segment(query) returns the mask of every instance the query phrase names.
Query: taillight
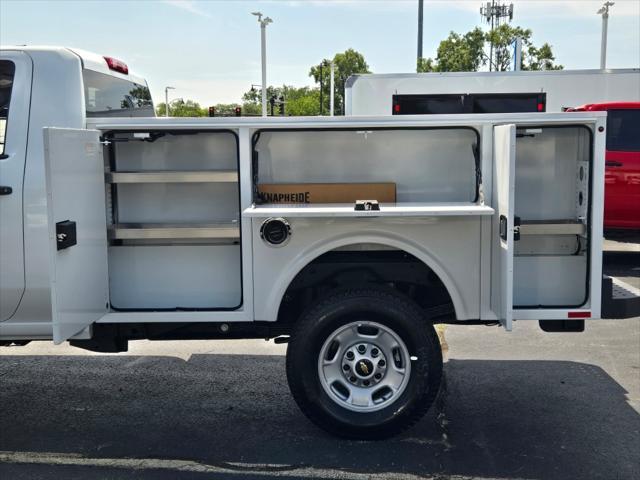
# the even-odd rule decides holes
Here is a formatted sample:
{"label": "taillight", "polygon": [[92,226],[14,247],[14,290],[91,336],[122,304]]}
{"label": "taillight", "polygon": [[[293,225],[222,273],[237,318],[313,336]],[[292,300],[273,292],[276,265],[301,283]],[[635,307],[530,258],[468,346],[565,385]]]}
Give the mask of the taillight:
{"label": "taillight", "polygon": [[106,56],[102,58],[104,58],[110,70],[116,71],[123,74],[128,74],[128,66],[123,62],[117,59],[110,57],[106,57]]}
{"label": "taillight", "polygon": [[395,104],[393,108],[394,108],[394,112],[396,113],[400,113],[401,108],[400,105],[401,104]]}
{"label": "taillight", "polygon": [[589,311],[569,311],[567,315],[569,319],[570,318],[591,318],[591,312]]}
{"label": "taillight", "polygon": [[544,112],[545,110],[545,104],[539,102],[537,105],[537,111],[540,112]]}

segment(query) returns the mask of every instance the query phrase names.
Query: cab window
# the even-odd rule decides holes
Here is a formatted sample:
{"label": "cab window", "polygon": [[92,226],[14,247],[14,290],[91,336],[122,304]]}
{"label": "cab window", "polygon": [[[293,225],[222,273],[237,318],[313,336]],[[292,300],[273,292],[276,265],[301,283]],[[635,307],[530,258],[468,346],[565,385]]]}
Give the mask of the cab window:
{"label": "cab window", "polygon": [[0,60],[0,155],[4,155],[5,145],[5,140],[8,122],[8,118],[11,95],[15,71],[15,66],[12,62],[5,60]]}
{"label": "cab window", "polygon": [[144,117],[155,116],[150,92],[147,86],[122,79],[114,76],[84,69],[83,74],[86,111],[87,117],[107,117],[111,116],[124,117]]}
{"label": "cab window", "polygon": [[608,110],[607,125],[607,150],[612,151],[640,151],[640,135],[637,134],[640,130],[640,110],[634,109],[622,109],[620,110]]}

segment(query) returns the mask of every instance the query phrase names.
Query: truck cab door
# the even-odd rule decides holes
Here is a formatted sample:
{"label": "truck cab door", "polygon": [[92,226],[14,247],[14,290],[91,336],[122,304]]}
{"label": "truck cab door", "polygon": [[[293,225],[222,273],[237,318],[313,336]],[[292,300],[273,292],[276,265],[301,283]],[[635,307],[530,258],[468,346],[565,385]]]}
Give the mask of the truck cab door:
{"label": "truck cab door", "polygon": [[98,130],[88,130],[44,128],[46,186],[49,233],[49,265],[52,306],[53,336],[54,343],[58,344],[77,334],[103,316],[108,310],[108,277],[104,170],[102,151]]}
{"label": "truck cab door", "polygon": [[515,173],[516,125],[510,124],[494,127],[493,170],[493,205],[495,212],[492,225],[492,264],[491,287],[491,308],[506,330],[510,331],[512,327],[513,315],[513,283],[514,245],[516,230],[514,224]]}
{"label": "truck cab door", "polygon": [[0,322],[10,319],[17,310],[25,289],[24,245],[23,230],[23,183],[27,145],[33,64],[31,58],[24,52],[5,50],[0,52]]}

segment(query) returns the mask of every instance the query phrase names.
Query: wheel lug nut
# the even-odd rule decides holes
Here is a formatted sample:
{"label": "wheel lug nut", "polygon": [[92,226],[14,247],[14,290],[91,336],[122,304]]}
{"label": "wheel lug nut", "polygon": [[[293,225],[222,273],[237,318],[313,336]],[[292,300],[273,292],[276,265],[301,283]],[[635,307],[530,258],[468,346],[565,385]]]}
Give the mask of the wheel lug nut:
{"label": "wheel lug nut", "polygon": [[382,374],[380,373],[376,373],[374,376],[376,380],[380,380],[382,376]]}
{"label": "wheel lug nut", "polygon": [[371,355],[374,357],[375,357],[379,354],[379,350],[377,348],[373,348],[371,351]]}
{"label": "wheel lug nut", "polygon": [[352,360],[354,359],[354,353],[352,351],[348,351],[346,355],[347,359]]}
{"label": "wheel lug nut", "polygon": [[385,367],[386,363],[385,361],[381,359],[378,363],[378,366],[381,367]]}
{"label": "wheel lug nut", "polygon": [[364,386],[369,386],[370,382],[368,380],[364,380],[363,383]]}
{"label": "wheel lug nut", "polygon": [[352,376],[348,379],[352,382],[356,382],[356,377],[354,376]]}
{"label": "wheel lug nut", "polygon": [[366,346],[364,345],[359,345],[358,347],[358,351],[360,354],[364,354],[366,351]]}
{"label": "wheel lug nut", "polygon": [[350,366],[348,364],[344,364],[346,365],[343,365],[343,369],[344,371],[348,371],[350,370]]}

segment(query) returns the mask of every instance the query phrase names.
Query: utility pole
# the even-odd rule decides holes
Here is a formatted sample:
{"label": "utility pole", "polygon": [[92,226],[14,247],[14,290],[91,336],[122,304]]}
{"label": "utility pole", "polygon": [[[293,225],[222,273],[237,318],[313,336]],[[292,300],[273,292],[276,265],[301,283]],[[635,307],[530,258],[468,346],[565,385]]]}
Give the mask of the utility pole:
{"label": "utility pole", "polygon": [[[508,18],[509,23],[513,18],[513,4],[505,5],[501,4],[495,0],[490,1],[480,7],[480,12],[485,21],[490,24],[490,31],[492,32],[494,28],[499,27],[502,19]],[[490,42],[489,71],[492,71],[496,65],[493,59],[494,53],[494,47],[493,42]],[[495,55],[499,55],[497,51]]]}
{"label": "utility pole", "polygon": [[603,5],[596,13],[602,15],[602,27],[601,48],[600,65],[600,69],[604,70],[606,66],[607,40],[608,28],[609,8],[614,5],[614,2],[606,1]]}
{"label": "utility pole", "polygon": [[419,0],[418,11],[418,36],[417,43],[418,41],[417,48],[417,66],[420,66],[420,61],[423,56],[423,0]]}
{"label": "utility pole", "polygon": [[331,62],[330,67],[330,116],[334,116],[335,89],[335,66],[333,62]]}
{"label": "utility pole", "polygon": [[172,90],[176,88],[170,86],[166,86],[165,89],[165,117],[169,117],[169,107],[168,92],[170,89]]}
{"label": "utility pole", "polygon": [[514,63],[513,70],[515,71],[519,71],[521,70],[522,62],[522,38],[516,38],[514,44],[515,42],[514,49]]}
{"label": "utility pole", "polygon": [[319,66],[320,80],[320,116],[324,115],[323,114],[323,66],[325,62],[323,61],[322,61]]}
{"label": "utility pole", "polygon": [[262,75],[262,93],[261,97],[262,103],[262,116],[267,117],[267,91],[266,68],[266,26],[274,21],[268,17],[262,19],[263,15],[261,12],[252,12],[252,15],[257,16],[261,31],[261,53]]}

